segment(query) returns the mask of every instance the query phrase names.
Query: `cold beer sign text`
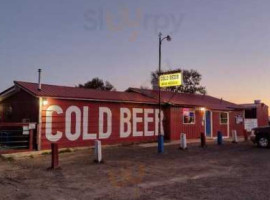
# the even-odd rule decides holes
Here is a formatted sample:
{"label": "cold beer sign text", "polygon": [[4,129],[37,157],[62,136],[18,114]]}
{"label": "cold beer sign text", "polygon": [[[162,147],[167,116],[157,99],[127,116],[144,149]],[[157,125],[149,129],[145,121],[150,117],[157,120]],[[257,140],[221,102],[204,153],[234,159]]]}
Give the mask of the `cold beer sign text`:
{"label": "cold beer sign text", "polygon": [[[64,137],[70,141],[77,141],[80,137],[84,140],[108,139],[114,135],[118,135],[119,138],[137,137],[158,136],[159,116],[159,110],[150,108],[130,108],[122,107],[114,113],[109,107],[98,107],[98,113],[91,113],[91,106],[86,106],[80,107],[73,105],[64,110],[60,105],[51,105],[46,109],[45,124],[45,135],[48,140],[52,142],[56,142]],[[92,115],[96,118],[96,124],[92,125],[89,122]],[[164,116],[163,112],[161,112],[161,119],[163,122]],[[164,133],[163,125],[161,128],[162,134]],[[62,123],[62,126],[58,125]]]}

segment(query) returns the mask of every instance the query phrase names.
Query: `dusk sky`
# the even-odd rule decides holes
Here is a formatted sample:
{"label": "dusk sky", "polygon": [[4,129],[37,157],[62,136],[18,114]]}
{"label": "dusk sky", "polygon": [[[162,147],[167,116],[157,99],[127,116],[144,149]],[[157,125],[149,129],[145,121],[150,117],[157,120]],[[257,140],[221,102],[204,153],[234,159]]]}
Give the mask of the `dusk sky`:
{"label": "dusk sky", "polygon": [[164,42],[162,48],[162,70],[179,68],[186,69],[194,69],[202,73],[202,85],[206,86],[208,94],[238,103],[247,103],[259,98],[270,106],[270,0],[155,0],[150,1],[142,0],[133,1],[121,0],[45,0],[0,0],[0,66],[1,70],[0,87],[1,91],[13,85],[14,80],[37,82],[37,68],[43,68],[43,83],[74,86],[97,77],[110,81],[118,90],[124,90],[130,87],[150,86],[150,73],[158,68],[158,32],[161,31],[164,35],[171,34],[172,42]]}

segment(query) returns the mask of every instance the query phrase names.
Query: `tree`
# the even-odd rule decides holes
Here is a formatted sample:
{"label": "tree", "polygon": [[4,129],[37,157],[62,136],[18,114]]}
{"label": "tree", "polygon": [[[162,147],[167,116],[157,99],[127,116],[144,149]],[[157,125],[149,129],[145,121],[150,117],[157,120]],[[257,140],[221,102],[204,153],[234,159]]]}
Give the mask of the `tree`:
{"label": "tree", "polygon": [[[166,88],[162,88],[162,90],[169,91],[184,93],[189,93],[196,94],[194,93],[206,94],[206,88],[200,85],[200,82],[202,78],[202,75],[198,72],[197,71],[192,69],[190,70],[184,70],[178,69],[173,71],[182,71],[183,81],[182,85],[180,86],[170,87]],[[151,82],[153,90],[158,88],[158,71],[156,71],[151,73]],[[169,71],[160,72],[162,73],[166,72],[167,73],[171,72],[172,70],[167,70]]]}
{"label": "tree", "polygon": [[103,80],[96,77],[97,78],[94,78],[90,81],[89,81],[84,84],[80,84],[77,86],[76,87],[82,88],[95,89],[99,90],[114,91],[116,90],[112,84],[110,82],[106,81],[104,82]]}

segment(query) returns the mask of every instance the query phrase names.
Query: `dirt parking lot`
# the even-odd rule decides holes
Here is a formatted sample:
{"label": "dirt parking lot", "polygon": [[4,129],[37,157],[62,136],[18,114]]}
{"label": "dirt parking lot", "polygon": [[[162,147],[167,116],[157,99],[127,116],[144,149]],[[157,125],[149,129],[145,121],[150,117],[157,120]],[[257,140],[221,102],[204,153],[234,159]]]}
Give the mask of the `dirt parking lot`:
{"label": "dirt parking lot", "polygon": [[46,169],[50,166],[50,155],[44,155],[33,158],[27,158],[11,161],[0,159],[0,200],[20,200],[25,199],[38,200],[48,200],[53,199],[62,200],[91,199],[145,199],[149,200],[153,199],[183,199],[187,200],[192,199],[242,199],[261,199],[270,199],[270,149],[260,149],[255,147],[250,143],[244,143],[234,144],[228,143],[222,146],[218,146],[213,144],[204,149],[201,148],[196,144],[191,145],[187,151],[179,150],[177,145],[166,146],[164,155],[158,155],[155,147],[126,146],[116,147],[111,147],[103,149],[105,164],[93,164],[93,150],[83,150],[70,153],[64,153],[60,154],[60,158],[61,170],[51,171]]}

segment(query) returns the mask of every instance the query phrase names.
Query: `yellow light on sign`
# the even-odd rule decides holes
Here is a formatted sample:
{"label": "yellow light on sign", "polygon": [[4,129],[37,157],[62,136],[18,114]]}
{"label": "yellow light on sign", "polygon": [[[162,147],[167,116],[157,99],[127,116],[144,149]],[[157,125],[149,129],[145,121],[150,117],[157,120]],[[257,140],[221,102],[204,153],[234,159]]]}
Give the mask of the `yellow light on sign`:
{"label": "yellow light on sign", "polygon": [[168,74],[160,75],[159,80],[159,86],[162,87],[167,87],[178,86],[182,85],[182,75],[179,71],[178,73],[174,73]]}

